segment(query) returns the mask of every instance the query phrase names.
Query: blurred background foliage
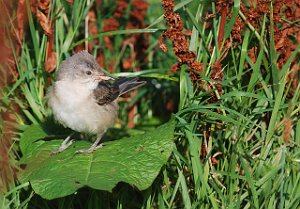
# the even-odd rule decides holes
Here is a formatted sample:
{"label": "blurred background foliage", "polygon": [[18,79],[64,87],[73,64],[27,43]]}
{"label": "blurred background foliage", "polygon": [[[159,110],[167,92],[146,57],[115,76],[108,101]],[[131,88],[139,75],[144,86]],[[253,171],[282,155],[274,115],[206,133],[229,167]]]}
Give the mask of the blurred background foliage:
{"label": "blurred background foliage", "polygon": [[[1,70],[1,91],[0,188],[2,192],[0,208],[296,208],[300,205],[300,164],[299,79],[299,64],[300,34],[299,25],[300,1],[236,0],[200,1],[196,0],[167,1],[149,0],[114,1],[102,0],[27,0],[9,1],[1,0],[0,54]],[[29,183],[19,184],[17,174],[21,167],[16,163],[20,157],[18,142],[23,131],[29,124],[42,124],[51,113],[47,106],[45,95],[61,62],[79,50],[87,50],[94,55],[101,67],[114,76],[134,74],[148,81],[146,86],[120,100],[120,116],[116,128],[130,131],[152,129],[168,120],[172,113],[176,114],[177,123],[176,134],[176,147],[168,163],[163,169],[151,187],[143,192],[123,183],[119,183],[112,193],[84,188],[72,195],[49,201],[43,199],[33,192]]]}

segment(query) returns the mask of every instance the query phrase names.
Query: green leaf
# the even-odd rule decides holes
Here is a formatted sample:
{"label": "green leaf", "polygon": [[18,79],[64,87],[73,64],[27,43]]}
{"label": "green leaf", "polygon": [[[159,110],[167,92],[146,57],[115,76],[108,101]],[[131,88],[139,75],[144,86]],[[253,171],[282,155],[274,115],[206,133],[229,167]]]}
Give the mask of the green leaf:
{"label": "green leaf", "polygon": [[33,148],[31,147],[32,143],[33,143],[38,140],[41,139],[45,138],[47,135],[47,134],[40,125],[34,125],[36,124],[32,125],[24,131],[20,139],[20,148],[22,153],[26,153],[28,152],[27,148]]}
{"label": "green leaf", "polygon": [[[24,155],[19,163],[27,167],[18,175],[21,182],[29,181],[34,191],[46,199],[52,199],[69,195],[73,193],[80,188],[86,186],[96,189],[110,191],[115,187],[118,182],[125,182],[141,190],[148,188],[156,178],[161,168],[167,161],[173,149],[173,144],[175,121],[173,120],[148,133],[132,136],[131,137],[105,143],[103,148],[99,149],[92,153],[88,154],[75,154],[76,150],[90,147],[89,143],[83,140],[75,142],[73,145],[58,155],[51,155],[51,151],[59,147],[61,140],[44,141],[40,140],[36,142],[32,139],[31,149],[26,148],[30,139],[23,146]],[[32,125],[24,134],[27,140],[28,133],[33,133],[33,138],[37,138],[44,135],[43,130]]]}
{"label": "green leaf", "polygon": [[232,16],[229,22],[226,24],[225,29],[224,36],[223,40],[226,40],[229,36],[236,21],[238,17],[240,8],[240,0],[234,0],[234,5],[232,9]]}

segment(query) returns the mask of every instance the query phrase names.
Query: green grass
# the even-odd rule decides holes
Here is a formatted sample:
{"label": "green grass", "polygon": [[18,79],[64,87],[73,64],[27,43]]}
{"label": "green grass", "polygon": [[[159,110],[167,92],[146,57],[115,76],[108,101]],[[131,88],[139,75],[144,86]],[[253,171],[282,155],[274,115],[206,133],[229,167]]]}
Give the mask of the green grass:
{"label": "green grass", "polygon": [[[300,84],[294,92],[291,98],[287,93],[292,86],[285,80],[291,70],[290,65],[300,50],[299,44],[287,63],[279,70],[275,63],[278,58],[274,44],[274,24],[271,16],[265,15],[259,32],[249,25],[242,35],[243,41],[241,45],[229,48],[227,57],[223,62],[224,77],[222,81],[223,93],[216,102],[210,103],[210,94],[218,91],[214,88],[210,90],[197,88],[191,81],[185,65],[181,71],[173,74],[168,70],[176,61],[168,41],[169,51],[165,54],[158,47],[158,37],[166,28],[162,15],[163,11],[158,0],[150,1],[148,16],[146,20],[150,26],[146,29],[130,30],[121,29],[117,31],[102,33],[86,39],[82,38],[85,18],[88,10],[87,1],[74,0],[73,9],[63,1],[51,1],[53,9],[50,13],[51,18],[55,16],[55,49],[59,63],[72,54],[73,48],[80,43],[97,38],[100,44],[94,47],[93,55],[99,48],[103,49],[104,55],[108,60],[115,60],[115,75],[126,74],[142,76],[150,84],[142,88],[134,98],[140,116],[137,122],[137,129],[146,130],[164,122],[172,115],[165,110],[165,104],[171,100],[178,104],[178,110],[174,110],[177,122],[176,131],[176,145],[169,161],[163,168],[151,187],[142,192],[124,183],[118,184],[112,193],[85,188],[72,195],[50,201],[43,199],[34,193],[29,183],[21,184],[17,182],[0,200],[0,208],[157,208],[161,209],[168,208],[290,208],[297,209],[300,205],[300,104]],[[47,37],[43,33],[38,23],[28,7],[29,25],[20,55],[15,57],[19,76],[18,80],[4,92],[3,101],[14,100],[22,110],[18,128],[20,135],[26,126],[43,122],[50,112],[46,104],[45,93],[50,84],[48,78],[55,79],[55,73],[45,73],[43,63],[45,58]],[[214,82],[210,77],[214,62],[222,57],[224,52],[214,45],[218,39],[220,21],[218,16],[213,17],[213,27],[209,30],[205,29],[207,23],[202,18],[208,8],[215,12],[215,3],[197,3],[188,0],[178,2],[176,9],[184,19],[184,23],[187,29],[191,30],[190,47],[197,54],[197,61],[203,63],[204,69],[201,73],[201,81],[214,87]],[[122,49],[121,43],[127,36],[135,33],[149,33],[148,62],[137,64],[143,66],[140,72],[121,72],[121,60],[131,54],[129,49]],[[237,17],[245,18],[239,9],[240,0],[235,0],[232,17],[225,27],[224,36],[231,38],[230,34]],[[103,1],[103,6],[97,17],[97,24],[101,27],[104,20],[112,15],[114,7],[110,1]],[[121,101],[120,126],[126,126],[129,105]],[[283,134],[286,117],[290,120],[292,125],[289,144],[284,141]],[[104,36],[114,36],[113,51],[104,49]],[[254,64],[247,52],[253,45],[258,46],[259,52]],[[269,40],[266,27],[271,27]],[[207,154],[201,153],[204,146]],[[18,142],[14,148],[18,151]]]}

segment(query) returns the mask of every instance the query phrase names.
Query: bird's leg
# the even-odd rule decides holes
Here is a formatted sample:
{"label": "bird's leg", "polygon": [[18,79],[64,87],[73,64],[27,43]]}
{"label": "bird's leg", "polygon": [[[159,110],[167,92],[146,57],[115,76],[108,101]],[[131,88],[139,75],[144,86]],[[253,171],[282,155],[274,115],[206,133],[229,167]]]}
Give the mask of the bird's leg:
{"label": "bird's leg", "polygon": [[103,147],[103,144],[99,144],[99,143],[101,140],[103,136],[106,131],[102,131],[104,132],[99,133],[97,138],[96,140],[89,149],[84,149],[78,150],[77,149],[76,154],[89,153],[93,152],[94,151],[99,148]]}
{"label": "bird's leg", "polygon": [[65,139],[57,150],[53,150],[52,153],[53,154],[57,154],[63,151],[69,147],[73,142],[73,140],[71,140],[71,136],[72,137],[74,133],[71,134]]}

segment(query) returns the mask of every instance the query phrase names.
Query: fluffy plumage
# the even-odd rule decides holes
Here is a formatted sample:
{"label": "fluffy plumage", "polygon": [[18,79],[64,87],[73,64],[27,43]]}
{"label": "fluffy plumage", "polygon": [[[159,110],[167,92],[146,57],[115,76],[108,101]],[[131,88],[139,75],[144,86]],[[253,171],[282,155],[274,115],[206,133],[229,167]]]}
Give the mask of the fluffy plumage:
{"label": "fluffy plumage", "polygon": [[[57,75],[57,80],[49,90],[48,93],[48,105],[52,108],[55,119],[65,126],[79,132],[99,134],[99,136],[94,145],[88,150],[86,152],[94,151],[98,145],[97,141],[99,141],[106,130],[114,125],[118,115],[118,109],[117,98],[121,95],[129,91],[137,88],[145,84],[144,80],[139,82],[137,78],[126,78],[122,77],[116,80],[109,77],[102,72],[94,57],[84,50],[63,61]],[[57,152],[60,152],[71,144],[67,139]]]}

